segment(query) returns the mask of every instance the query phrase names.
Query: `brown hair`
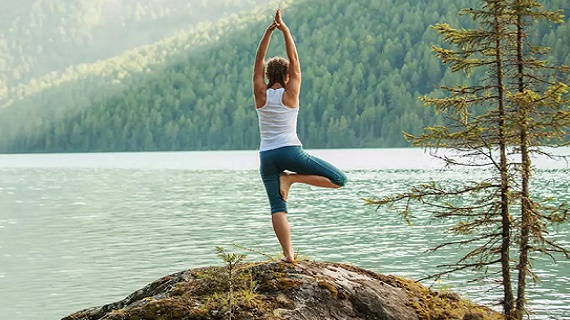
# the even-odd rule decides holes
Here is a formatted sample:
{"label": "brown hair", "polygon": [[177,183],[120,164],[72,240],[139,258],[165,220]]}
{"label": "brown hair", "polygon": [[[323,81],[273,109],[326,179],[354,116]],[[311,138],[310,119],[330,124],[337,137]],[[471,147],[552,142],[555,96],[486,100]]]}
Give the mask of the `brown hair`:
{"label": "brown hair", "polygon": [[289,62],[285,59],[281,57],[273,57],[267,62],[266,71],[269,83],[268,84],[268,88],[270,88],[276,83],[280,83],[285,88],[285,79],[288,72]]}

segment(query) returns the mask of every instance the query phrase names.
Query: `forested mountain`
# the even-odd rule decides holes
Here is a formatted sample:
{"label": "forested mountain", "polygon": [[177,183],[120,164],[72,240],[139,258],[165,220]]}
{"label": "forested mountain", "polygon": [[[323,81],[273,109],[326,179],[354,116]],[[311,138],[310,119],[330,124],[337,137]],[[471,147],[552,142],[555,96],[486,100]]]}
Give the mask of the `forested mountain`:
{"label": "forested mountain", "polygon": [[[191,26],[186,32],[93,64],[74,65],[63,72],[33,79],[27,84],[5,90],[5,104],[0,109],[0,152],[54,152],[255,149],[259,142],[257,123],[251,91],[252,64],[259,39],[271,20],[271,13],[277,5],[275,1],[259,7],[251,6],[249,12]],[[457,26],[471,23],[456,16],[461,8],[479,5],[476,0],[406,0],[306,0],[282,2],[283,15],[297,41],[303,72],[303,83],[298,130],[301,139],[308,148],[335,147],[388,147],[405,146],[401,131],[416,133],[440,120],[416,98],[425,94],[438,95],[437,85],[476,81],[480,75],[468,77],[450,72],[431,54],[431,46],[442,42],[429,26],[441,21]],[[567,18],[563,25],[541,25],[534,36],[544,45],[553,47],[552,60],[570,63],[570,24]],[[271,42],[270,55],[284,55],[282,36],[276,35]],[[554,0],[548,2],[548,8],[560,8],[570,15],[570,4],[565,0]]]}
{"label": "forested mountain", "polygon": [[92,63],[98,60],[115,56],[128,49],[156,42],[204,21],[215,20],[246,8],[251,8],[262,1],[259,0],[78,0],[3,0],[0,6],[0,74],[6,86],[10,87],[53,71],[62,71],[68,66],[83,63]]}

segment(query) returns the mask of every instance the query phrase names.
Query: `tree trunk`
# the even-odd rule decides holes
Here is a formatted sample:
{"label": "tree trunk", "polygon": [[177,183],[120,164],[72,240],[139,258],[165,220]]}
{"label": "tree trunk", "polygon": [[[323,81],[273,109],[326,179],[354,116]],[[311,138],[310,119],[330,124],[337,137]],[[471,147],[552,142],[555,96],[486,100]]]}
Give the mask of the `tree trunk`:
{"label": "tree trunk", "polygon": [[[500,162],[499,166],[501,183],[501,226],[502,232],[501,255],[502,280],[504,297],[503,298],[503,306],[506,319],[512,319],[512,313],[514,306],[514,299],[512,287],[510,263],[511,227],[511,218],[509,212],[509,191],[508,172],[506,150],[507,143],[505,135],[505,115],[503,73],[502,48],[501,37],[497,36],[496,49],[497,85],[499,102],[499,136]],[[499,20],[501,13],[497,7],[495,7],[496,12],[494,17],[495,31],[497,35],[502,32],[501,22]]]}
{"label": "tree trunk", "polygon": [[[516,319],[522,320],[525,310],[525,293],[526,281],[528,270],[529,232],[532,221],[532,215],[530,201],[529,186],[531,162],[528,149],[528,106],[521,102],[520,109],[520,147],[522,167],[521,170],[521,227],[520,234],[521,236],[519,252],[518,277],[516,307]],[[522,16],[520,12],[517,13],[517,50],[518,84],[518,90],[521,94],[524,90],[524,78],[523,74],[524,70],[523,51],[523,25]]]}

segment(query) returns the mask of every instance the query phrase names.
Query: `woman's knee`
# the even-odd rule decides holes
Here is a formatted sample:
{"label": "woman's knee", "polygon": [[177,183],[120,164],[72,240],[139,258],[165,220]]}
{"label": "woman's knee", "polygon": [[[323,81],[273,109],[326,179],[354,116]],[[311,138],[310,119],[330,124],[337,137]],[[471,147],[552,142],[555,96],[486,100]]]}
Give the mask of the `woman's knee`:
{"label": "woman's knee", "polygon": [[271,214],[272,215],[282,212],[287,213],[287,205],[280,195],[278,197],[274,196],[269,199],[270,200]]}
{"label": "woman's knee", "polygon": [[344,187],[346,185],[347,181],[348,180],[346,175],[343,173],[339,171],[331,180],[331,182],[340,187]]}

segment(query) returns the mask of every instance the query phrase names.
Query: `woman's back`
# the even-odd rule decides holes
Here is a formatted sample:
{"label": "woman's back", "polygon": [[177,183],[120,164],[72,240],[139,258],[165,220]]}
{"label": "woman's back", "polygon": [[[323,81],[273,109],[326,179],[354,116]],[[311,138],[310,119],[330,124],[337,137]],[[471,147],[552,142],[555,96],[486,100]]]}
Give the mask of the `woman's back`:
{"label": "woman's back", "polygon": [[261,141],[260,144],[260,151],[270,150],[286,146],[301,146],[302,144],[298,137],[296,132],[297,124],[297,119],[299,108],[291,108],[284,105],[283,98],[284,88],[274,89],[268,88],[266,94],[266,102],[264,106],[256,109],[258,114]]}

